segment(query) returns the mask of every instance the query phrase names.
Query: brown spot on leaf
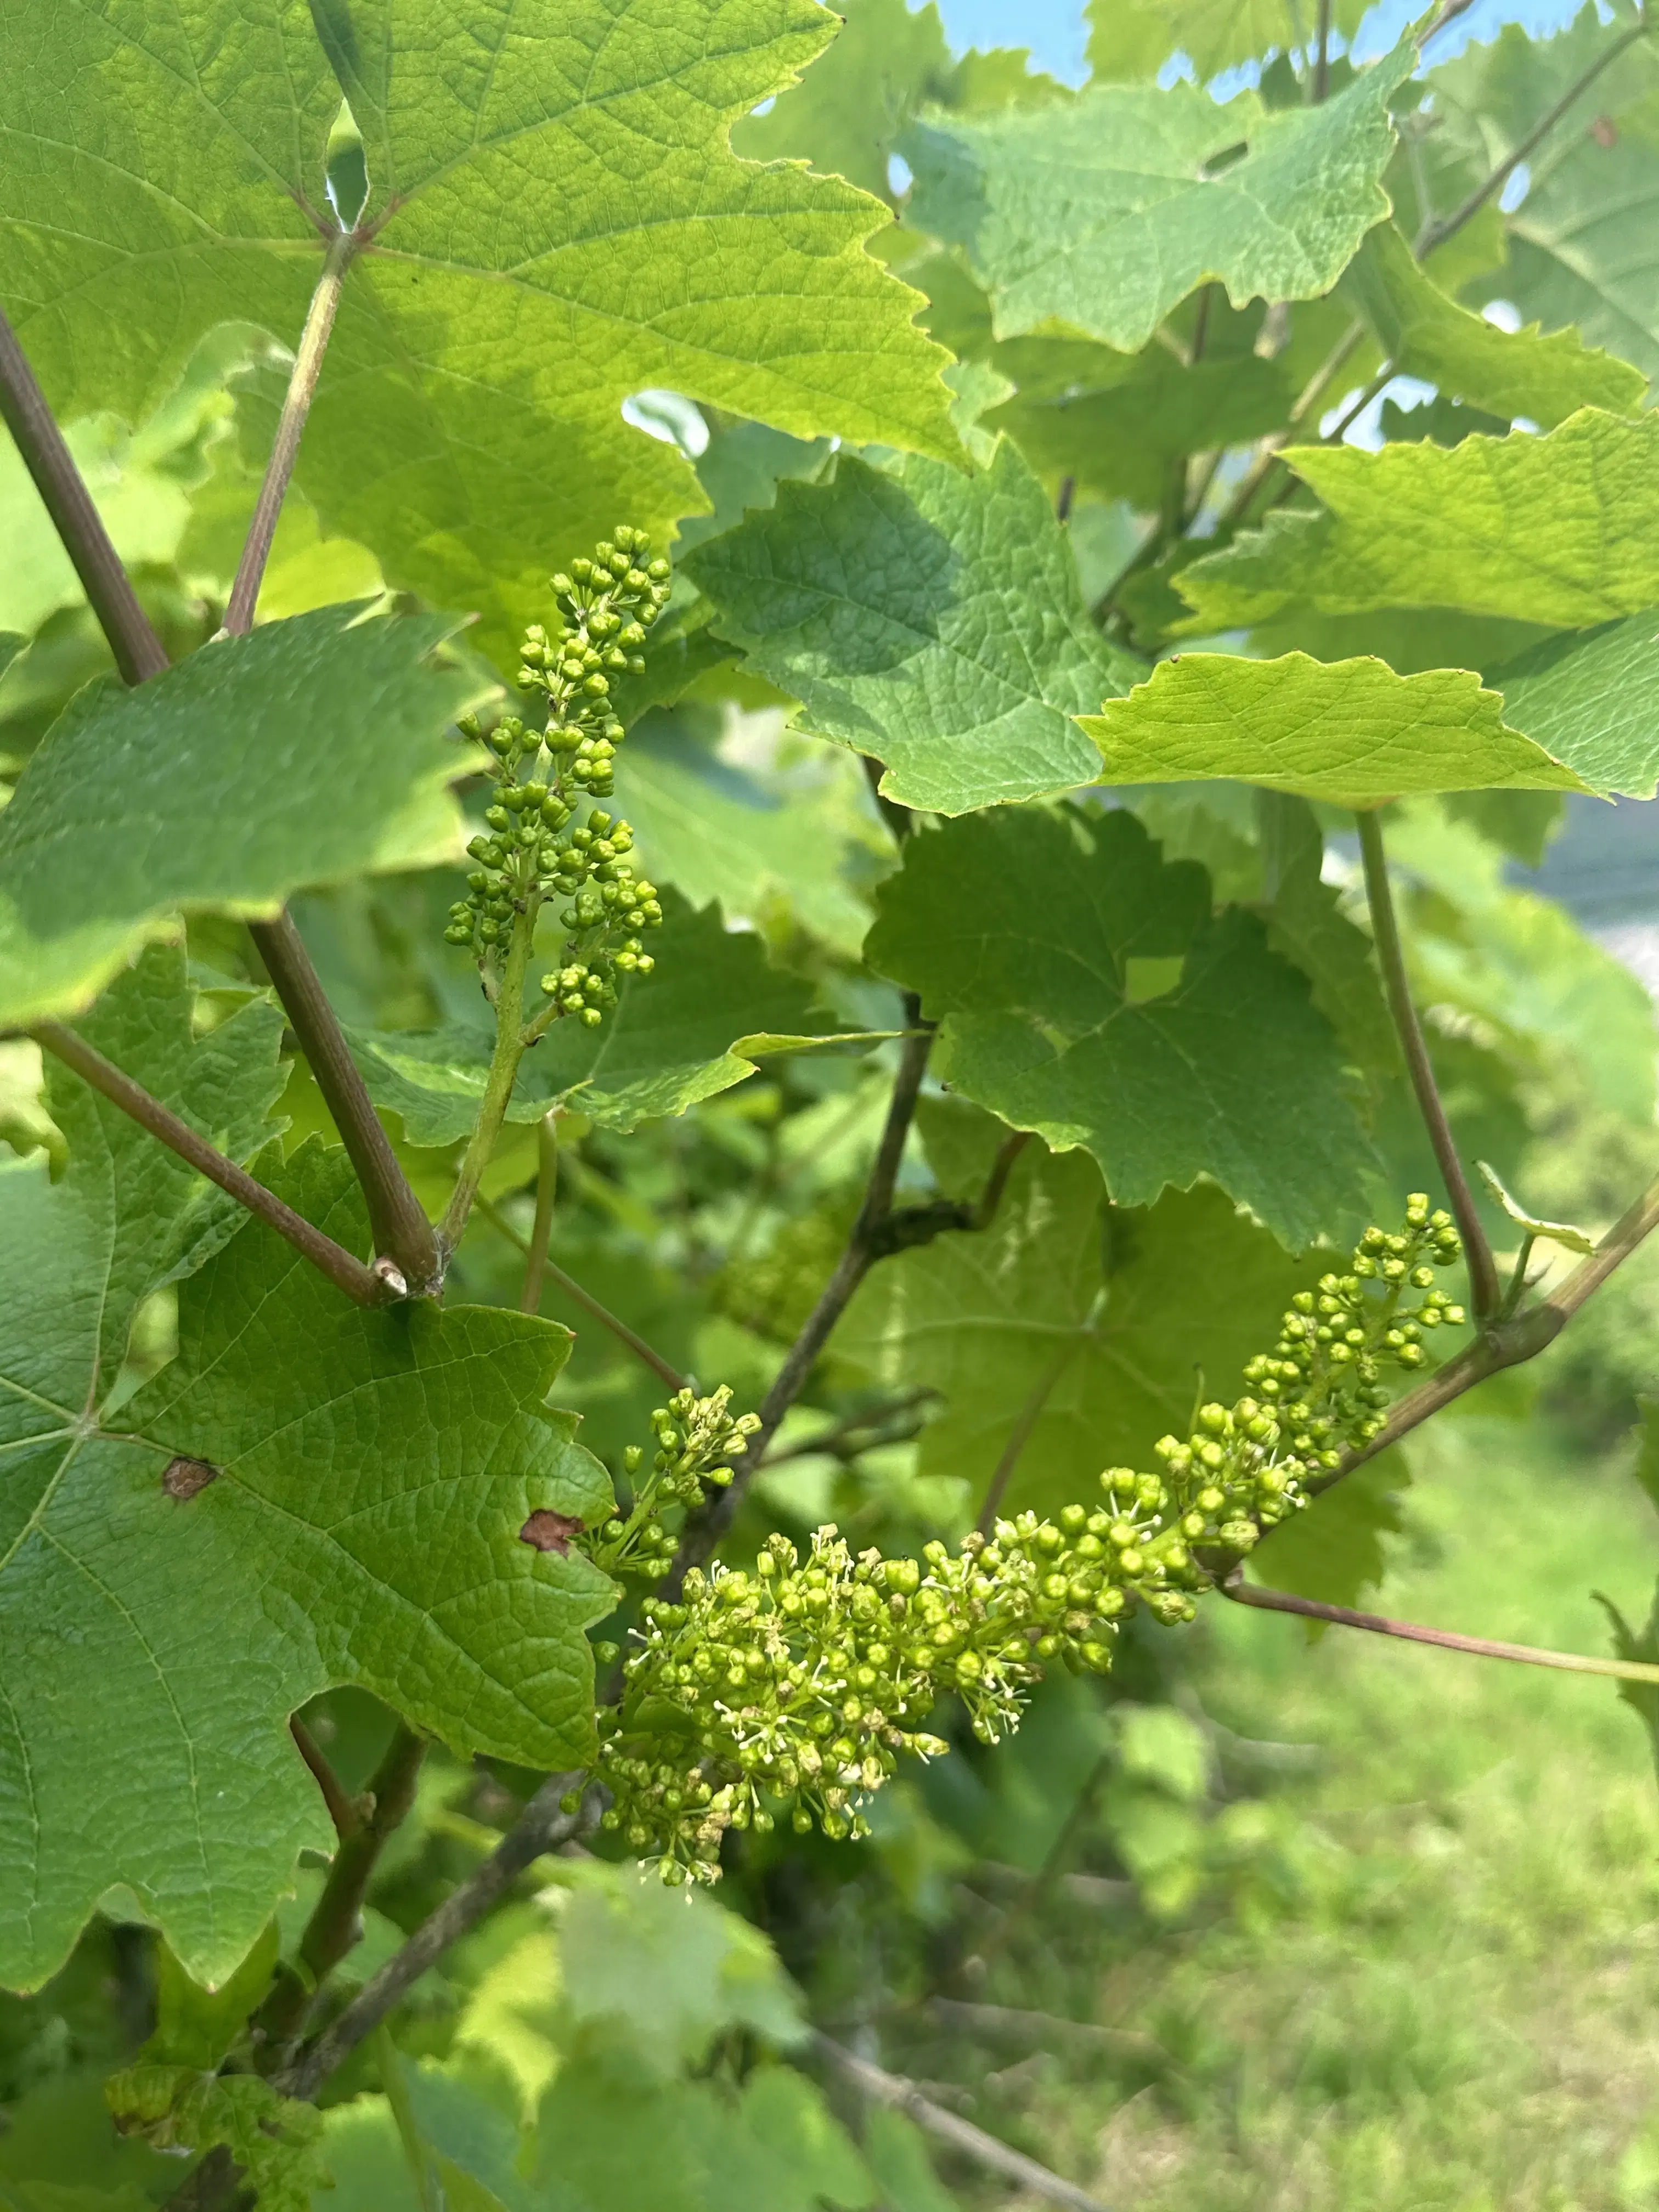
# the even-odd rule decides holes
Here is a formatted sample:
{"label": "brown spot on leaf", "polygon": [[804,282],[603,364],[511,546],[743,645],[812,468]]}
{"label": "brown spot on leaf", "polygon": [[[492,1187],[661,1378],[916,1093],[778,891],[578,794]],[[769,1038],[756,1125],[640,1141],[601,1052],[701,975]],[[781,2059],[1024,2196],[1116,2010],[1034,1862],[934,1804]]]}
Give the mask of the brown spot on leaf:
{"label": "brown spot on leaf", "polygon": [[1607,116],[1598,116],[1590,125],[1590,134],[1598,144],[1605,149],[1611,149],[1618,142],[1619,134],[1615,125]]}
{"label": "brown spot on leaf", "polygon": [[569,1538],[582,1532],[585,1524],[580,1518],[565,1516],[547,1509],[541,1509],[531,1513],[520,1532],[520,1540],[542,1552],[556,1552],[562,1556],[568,1556]]}
{"label": "brown spot on leaf", "polygon": [[162,1487],[168,1496],[180,1502],[188,1501],[218,1478],[222,1470],[215,1465],[199,1459],[179,1456],[172,1460],[162,1475]]}

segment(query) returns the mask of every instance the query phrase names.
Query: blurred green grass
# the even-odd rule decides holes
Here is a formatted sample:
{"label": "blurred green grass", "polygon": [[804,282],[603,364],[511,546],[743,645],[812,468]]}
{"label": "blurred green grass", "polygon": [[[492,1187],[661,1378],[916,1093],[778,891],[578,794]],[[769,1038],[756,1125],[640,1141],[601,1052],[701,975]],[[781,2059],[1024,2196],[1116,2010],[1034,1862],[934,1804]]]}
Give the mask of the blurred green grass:
{"label": "blurred green grass", "polygon": [[[1313,1640],[1295,1620],[1212,1605],[1192,1638],[1190,1680],[1215,1746],[1218,1790],[1197,1894],[1161,1924],[1110,1882],[1063,1881],[963,1994],[976,2002],[1094,2024],[1092,2040],[957,2008],[947,2033],[914,2044],[915,2069],[969,2090],[975,2117],[1090,2186],[1117,2212],[1643,2212],[1659,2206],[1659,1800],[1645,1732],[1608,1681],[1469,1658],[1334,1628]],[[1643,1619],[1659,1561],[1659,1524],[1619,1453],[1597,1462],[1540,1422],[1463,1420],[1425,1448],[1380,1609],[1473,1633],[1593,1653],[1609,1648],[1595,1588]],[[1301,1753],[1251,1753],[1250,1743],[1311,1747]]]}

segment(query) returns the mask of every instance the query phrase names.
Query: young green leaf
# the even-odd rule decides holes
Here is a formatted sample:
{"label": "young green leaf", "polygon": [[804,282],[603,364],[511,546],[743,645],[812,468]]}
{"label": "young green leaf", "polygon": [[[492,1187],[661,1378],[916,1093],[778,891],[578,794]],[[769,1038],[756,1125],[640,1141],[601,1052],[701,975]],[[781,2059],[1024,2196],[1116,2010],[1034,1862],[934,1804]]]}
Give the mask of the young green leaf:
{"label": "young green leaf", "polygon": [[1401,678],[1374,657],[1324,664],[1299,653],[1267,661],[1197,652],[1164,660],[1125,699],[1106,702],[1099,715],[1080,718],[1080,726],[1098,743],[1107,781],[1148,784],[1226,777],[1358,808],[1406,793],[1486,788],[1587,789],[1571,769],[1504,723],[1504,702],[1469,671],[1442,670]]}
{"label": "young green leaf", "polygon": [[80,690],[29,762],[0,821],[0,1024],[19,1024],[76,1011],[149,939],[178,935],[180,910],[269,916],[299,887],[428,864],[454,852],[459,820],[445,787],[467,764],[447,726],[492,691],[474,670],[433,667],[432,653],[456,629],[449,617],[371,615],[361,607],[331,607],[210,645],[135,691],[106,677]]}
{"label": "young green leaf", "polygon": [[1559,759],[1570,763],[1592,790],[1652,799],[1659,784],[1659,720],[1654,704],[1659,683],[1659,613],[1651,611],[1589,630],[1547,639],[1493,672],[1491,687],[1502,694],[1504,720]]}
{"label": "young green leaf", "polygon": [[1069,546],[1040,482],[1006,441],[987,470],[969,475],[923,459],[878,469],[844,455],[828,485],[781,484],[776,507],[696,549],[684,565],[692,581],[715,604],[717,626],[741,644],[766,678],[801,701],[804,726],[887,763],[882,789],[906,804],[951,814],[1070,790],[1095,779],[1097,763],[1071,719],[1127,684],[1140,665],[1103,642],[1085,611]]}
{"label": "young green leaf", "polygon": [[1626,419],[1585,407],[1547,436],[1470,437],[1449,450],[1431,442],[1390,444],[1374,454],[1348,446],[1295,447],[1285,456],[1328,511],[1273,514],[1265,527],[1181,570],[1176,585],[1195,613],[1186,629],[1204,634],[1266,620],[1298,602],[1330,614],[1405,606],[1448,608],[1577,629],[1659,604],[1659,506],[1650,493],[1659,464],[1659,417]]}
{"label": "young green leaf", "polygon": [[1498,416],[1529,418],[1548,431],[1585,404],[1628,415],[1642,407],[1647,380],[1626,362],[1591,349],[1571,329],[1544,337],[1536,325],[1514,333],[1503,330],[1449,298],[1419,263],[1395,223],[1383,223],[1370,233],[1340,283],[1339,293],[1366,321],[1395,374],[1413,376]]}
{"label": "young green leaf", "polygon": [[1589,1255],[1595,1249],[1594,1237],[1573,1224],[1544,1219],[1528,1212],[1513,1196],[1492,1167],[1483,1160],[1475,1164],[1488,1190],[1508,1218],[1531,1237],[1549,1241],[1582,1256]]}
{"label": "young green leaf", "polygon": [[[584,1561],[520,1542],[523,1522],[543,1507],[589,1522],[609,1510],[609,1482],[544,1397],[568,1350],[566,1331],[499,1310],[355,1310],[274,1234],[250,1223],[180,1290],[178,1356],[153,1382],[100,1415],[99,1255],[118,1243],[124,1216],[106,1177],[72,1170],[54,1188],[36,1161],[0,1171],[13,1296],[4,1314],[3,1382],[11,1525],[0,1579],[0,1670],[8,1686],[0,1748],[0,1837],[15,1875],[0,1912],[0,1983],[33,1987],[54,1971],[99,1896],[114,1882],[131,1887],[193,1978],[214,1983],[236,1966],[264,1923],[302,1846],[327,1847],[328,1823],[285,1728],[288,1714],[331,1683],[356,1680],[454,1747],[549,1768],[580,1759],[591,1726],[591,1658],[583,1630],[611,1606],[611,1585]],[[283,1168],[274,1149],[261,1156],[260,1176],[308,1218],[353,1248],[364,1243],[362,1208],[342,1155],[311,1144]],[[49,1295],[60,1270],[76,1295]]]}
{"label": "young green leaf", "polygon": [[[866,957],[921,995],[925,1012],[940,1023],[938,1072],[966,1096],[1061,1150],[1081,1144],[1096,1156],[1116,1203],[1136,1206],[1206,1174],[1255,1212],[1288,1247],[1302,1249],[1346,1215],[1372,1160],[1344,1086],[1341,1055],[1331,1029],[1310,1003],[1307,981],[1267,948],[1261,922],[1236,908],[1212,916],[1208,878],[1195,863],[1167,864],[1132,815],[1077,811],[979,817],[909,842],[902,870],[883,886]],[[1158,964],[1144,998],[1140,963]],[[1179,980],[1166,984],[1162,969],[1180,960]]]}
{"label": "young green leaf", "polygon": [[996,336],[1009,337],[1054,320],[1125,351],[1138,351],[1179,302],[1206,279],[1221,281],[1236,307],[1258,295],[1273,301],[1313,299],[1330,290],[1368,229],[1389,212],[1380,180],[1395,143],[1388,100],[1413,68],[1415,51],[1407,40],[1325,105],[1270,114],[1251,92],[1219,106],[1195,85],[1101,87],[1059,108],[913,126],[901,143],[916,180],[907,217],[919,228],[963,250],[975,276],[992,295]]}
{"label": "young green leaf", "polygon": [[[836,1042],[820,1026],[810,987],[769,966],[761,939],[751,932],[726,930],[716,905],[694,914],[672,896],[664,901],[666,921],[653,972],[623,981],[617,1012],[596,1030],[560,1019],[526,1055],[508,1114],[509,1120],[532,1123],[562,1101],[601,1125],[626,1132],[645,1119],[677,1113],[746,1079],[762,1056]],[[427,1146],[453,1143],[474,1126],[487,1079],[492,1035],[481,1026],[455,1025],[431,1032],[354,1032],[366,1081],[376,1104],[400,1114],[410,1142]]]}
{"label": "young green leaf", "polygon": [[203,330],[231,319],[254,322],[293,342],[333,222],[323,200],[325,149],[343,85],[363,136],[371,195],[300,461],[301,482],[328,525],[373,546],[390,578],[440,603],[486,607],[493,644],[540,613],[547,546],[595,537],[621,510],[655,532],[698,505],[694,477],[678,452],[629,428],[618,410],[641,388],[667,386],[805,437],[824,433],[952,453],[939,352],[911,325],[915,301],[863,248],[886,210],[848,184],[732,157],[729,125],[791,82],[826,42],[834,20],[811,0],[755,0],[737,15],[712,15],[700,0],[528,0],[482,26],[436,0],[322,0],[313,9],[222,4],[130,29],[88,0],[42,15],[31,0],[5,0],[0,33],[9,62],[0,92],[0,179],[14,222],[0,242],[0,284],[50,398],[68,414],[109,407],[133,417],[164,389]]}
{"label": "young green leaf", "polygon": [[[1091,0],[1087,13],[1091,27],[1088,56],[1096,82],[1154,76],[1165,60],[1178,51],[1190,58],[1200,82],[1226,69],[1303,43],[1309,22],[1297,0]],[[1369,0],[1337,0],[1330,14],[1332,29],[1348,40],[1365,14]]]}

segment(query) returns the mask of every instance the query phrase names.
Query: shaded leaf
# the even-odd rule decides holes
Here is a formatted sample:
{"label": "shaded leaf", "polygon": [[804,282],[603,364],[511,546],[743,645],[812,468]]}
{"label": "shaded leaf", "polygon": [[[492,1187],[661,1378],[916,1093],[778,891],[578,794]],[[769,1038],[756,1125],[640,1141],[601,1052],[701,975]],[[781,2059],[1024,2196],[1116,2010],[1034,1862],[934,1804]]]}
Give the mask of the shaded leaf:
{"label": "shaded leaf", "polygon": [[[1201,82],[1226,68],[1302,43],[1307,30],[1306,18],[1290,0],[1089,0],[1089,63],[1097,82],[1151,76],[1177,50],[1190,58]],[[1336,0],[1331,13],[1333,28],[1349,40],[1364,15],[1369,0]]]}
{"label": "shaded leaf", "polygon": [[[1064,106],[969,121],[931,121],[911,127],[900,146],[916,178],[906,219],[963,252],[975,276],[992,295],[996,336],[1006,338],[1054,321],[1125,351],[1139,351],[1172,309],[1206,280],[1222,282],[1235,307],[1259,295],[1274,301],[1314,299],[1330,290],[1368,229],[1389,212],[1380,180],[1395,146],[1388,99],[1409,72],[1415,55],[1409,40],[1324,105],[1270,114],[1251,92],[1219,106],[1195,86],[1098,86]],[[1243,157],[1220,161],[1243,143]]]}
{"label": "shaded leaf", "polygon": [[1400,1493],[1411,1484],[1411,1473],[1403,1454],[1397,1449],[1386,1452],[1347,1475],[1337,1486],[1278,1526],[1251,1561],[1250,1579],[1328,1603],[1352,1607],[1384,1580],[1388,1561],[1386,1539],[1401,1533],[1404,1524]]}
{"label": "shaded leaf", "polygon": [[1002,1498],[1005,1510],[1097,1501],[1097,1476],[1109,1465],[1151,1466],[1159,1437],[1188,1432],[1194,1406],[1206,1394],[1231,1397],[1244,1362],[1273,1341],[1290,1297],[1309,1276],[1214,1187],[1166,1194],[1152,1208],[1106,1212],[1097,1170],[1079,1156],[1046,1157],[1030,1147],[1022,1157],[990,1231],[949,1233],[887,1262],[868,1279],[835,1338],[835,1350],[884,1389],[926,1385],[939,1392],[942,1408],[921,1432],[918,1472],[965,1480],[976,1511],[1017,1430],[1025,1437]]}
{"label": "shaded leaf", "polygon": [[781,486],[776,507],[692,553],[686,571],[716,606],[716,625],[742,645],[761,673],[799,701],[804,726],[887,763],[882,789],[907,804],[950,813],[1069,790],[1095,778],[1096,759],[1070,719],[1125,685],[1138,664],[1103,641],[1084,608],[1069,549],[1041,483],[1006,441],[987,470],[969,475],[923,459],[879,470],[843,455],[830,484]]}
{"label": "shaded leaf", "polygon": [[[1082,1144],[1096,1155],[1116,1203],[1137,1205],[1207,1174],[1251,1209],[1287,1244],[1300,1249],[1341,1218],[1370,1164],[1370,1150],[1345,1094],[1337,1040],[1310,1002],[1307,981],[1267,948],[1261,923],[1235,908],[1212,917],[1206,872],[1194,863],[1167,864],[1133,816],[1075,812],[978,817],[910,841],[902,871],[883,886],[866,957],[921,995],[926,1013],[940,1022],[938,1072],[966,1096],[1060,1149]],[[1133,963],[1180,959],[1180,979],[1138,1004]]]}
{"label": "shaded leaf", "polygon": [[1650,611],[1587,631],[1565,634],[1541,641],[1496,670],[1491,686],[1502,694],[1504,720],[1559,759],[1568,762],[1591,788],[1605,793],[1619,793],[1639,799],[1651,799],[1659,785],[1659,615]]}
{"label": "shaded leaf", "polygon": [[134,691],[106,677],[81,690],[31,759],[0,822],[0,1023],[20,1024],[76,1011],[149,939],[179,935],[180,910],[271,915],[294,889],[362,873],[424,866],[454,851],[459,820],[445,787],[468,763],[447,726],[490,692],[474,671],[433,668],[429,656],[456,628],[447,617],[368,616],[362,608],[330,607],[209,646]]}

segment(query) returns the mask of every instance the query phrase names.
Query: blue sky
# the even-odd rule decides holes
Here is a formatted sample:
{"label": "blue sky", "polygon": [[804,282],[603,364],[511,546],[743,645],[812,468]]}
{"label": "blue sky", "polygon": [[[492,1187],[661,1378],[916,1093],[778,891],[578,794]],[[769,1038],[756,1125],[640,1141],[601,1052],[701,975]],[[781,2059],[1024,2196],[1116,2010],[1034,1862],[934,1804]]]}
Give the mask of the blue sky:
{"label": "blue sky", "polygon": [[[1072,83],[1082,81],[1086,39],[1081,0],[937,0],[949,40],[958,51],[969,47],[1027,46],[1039,66]],[[1503,21],[1517,21],[1534,31],[1556,28],[1575,12],[1577,0],[1476,0],[1476,3],[1437,44],[1434,58],[1446,58],[1474,37],[1490,38]],[[1364,57],[1384,51],[1402,26],[1422,9],[1423,0],[1380,0],[1362,25],[1355,49]]]}

